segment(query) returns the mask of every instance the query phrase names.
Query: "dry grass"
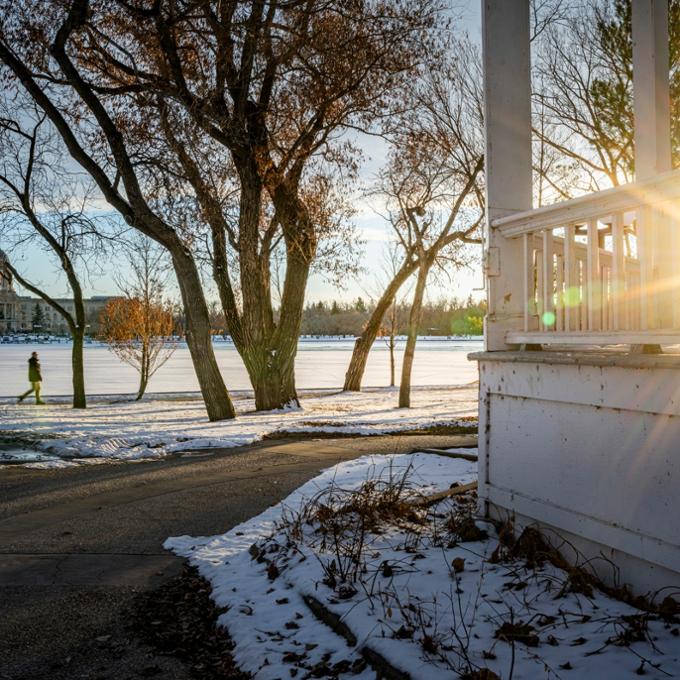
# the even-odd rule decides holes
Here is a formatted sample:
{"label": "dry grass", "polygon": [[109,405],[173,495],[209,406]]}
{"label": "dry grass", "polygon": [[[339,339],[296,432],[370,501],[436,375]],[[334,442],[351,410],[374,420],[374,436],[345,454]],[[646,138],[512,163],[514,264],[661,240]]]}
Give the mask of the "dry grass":
{"label": "dry grass", "polygon": [[[421,503],[425,493],[413,482],[413,469],[399,470],[390,468],[385,476],[367,479],[359,488],[347,489],[336,483],[320,491],[295,512],[287,511],[273,536],[250,548],[254,559],[266,563],[269,579],[277,579],[293,560],[318,559],[325,583],[337,601],[361,595],[382,611],[381,626],[394,638],[417,644],[425,658],[433,659],[433,669],[446,667],[463,678],[493,680],[495,673],[471,660],[469,652],[477,610],[476,605],[470,619],[458,584],[467,567],[460,556],[449,565],[452,588],[446,611],[455,624],[442,630],[442,602],[423,600],[397,588],[394,577],[406,573],[418,573],[420,553],[434,548],[443,551],[468,543],[498,540],[495,548],[483,564],[502,564],[507,576],[504,588],[512,593],[516,606],[498,609],[492,618],[496,638],[484,658],[495,659],[495,645],[510,645],[513,664],[504,678],[512,678],[516,645],[531,651],[538,666],[546,669],[546,677],[561,677],[562,668],[551,669],[540,655],[541,646],[556,644],[555,634],[570,623],[563,617],[541,615],[528,593],[549,590],[556,601],[574,592],[590,600],[598,589],[644,610],[638,615],[615,618],[603,616],[601,623],[614,631],[603,646],[625,647],[636,656],[642,670],[654,664],[631,646],[636,642],[643,642],[656,651],[648,622],[662,619],[676,626],[680,621],[680,608],[673,592],[658,593],[647,601],[634,600],[624,588],[608,588],[597,578],[594,562],[583,559],[572,545],[560,539],[554,542],[531,526],[517,534],[511,520],[497,525],[494,539],[478,525],[476,492],[471,491],[428,506]],[[404,559],[377,560],[374,543],[387,532],[399,539],[392,549],[404,552]],[[476,587],[481,593],[485,573],[483,569]],[[615,570],[615,566],[602,558],[598,561]],[[478,550],[473,546],[464,546],[465,550]]]}

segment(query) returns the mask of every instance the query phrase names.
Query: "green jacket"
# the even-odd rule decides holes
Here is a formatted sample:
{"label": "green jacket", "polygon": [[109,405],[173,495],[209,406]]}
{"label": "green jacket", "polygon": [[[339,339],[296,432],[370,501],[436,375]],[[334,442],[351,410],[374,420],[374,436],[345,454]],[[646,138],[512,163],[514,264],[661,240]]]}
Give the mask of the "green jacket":
{"label": "green jacket", "polygon": [[38,358],[31,357],[28,361],[29,366],[28,375],[29,382],[41,382],[42,380],[40,364]]}

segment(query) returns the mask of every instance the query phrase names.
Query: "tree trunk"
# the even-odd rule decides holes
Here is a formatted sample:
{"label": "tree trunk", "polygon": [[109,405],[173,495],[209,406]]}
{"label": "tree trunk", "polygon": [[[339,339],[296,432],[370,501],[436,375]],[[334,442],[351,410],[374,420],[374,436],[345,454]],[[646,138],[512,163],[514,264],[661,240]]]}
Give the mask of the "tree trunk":
{"label": "tree trunk", "polygon": [[84,354],[83,350],[84,338],[84,328],[78,327],[72,334],[72,357],[71,355],[72,371],[73,401],[73,408],[78,408],[85,409],[87,405],[86,400],[84,373]]}
{"label": "tree trunk", "polygon": [[286,247],[286,272],[281,298],[279,320],[275,323],[271,292],[270,262],[271,252],[271,237],[263,237],[261,233],[261,212],[263,187],[256,161],[246,156],[237,165],[241,186],[239,217],[239,251],[240,288],[243,302],[241,313],[237,308],[228,272],[225,228],[219,206],[212,206],[208,193],[200,192],[207,213],[210,217],[213,246],[213,278],[217,286],[228,329],[236,348],[243,360],[255,393],[256,410],[266,411],[299,404],[295,383],[294,365],[310,266],[316,253],[317,241],[315,228],[304,205],[300,200],[296,183],[284,182],[270,189]]}
{"label": "tree trunk", "polygon": [[[296,387],[295,374],[295,361],[297,354],[298,346],[299,332],[302,314],[302,304],[300,304],[298,319],[296,325],[296,330],[279,341],[278,358],[280,382],[280,399],[282,406],[299,407],[300,405]],[[306,286],[306,277],[305,278],[305,288]],[[304,299],[304,291],[302,294]]]}
{"label": "tree trunk", "polygon": [[280,319],[268,346],[244,346],[241,353],[255,392],[256,411],[264,411],[300,405],[295,382],[295,363],[304,299],[304,295],[310,267],[301,259],[289,258],[281,306]]}
{"label": "tree trunk", "polygon": [[299,210],[294,212],[295,220],[301,220],[302,224],[293,229],[287,229],[287,225],[283,223],[283,228],[287,251],[286,270],[281,298],[280,315],[274,336],[279,383],[279,398],[281,407],[299,405],[295,379],[295,362],[304,306],[305,295],[311,264],[315,256],[317,243],[314,229],[305,211],[301,219]]}
{"label": "tree trunk", "polygon": [[140,382],[138,392],[135,400],[140,402],[145,392],[149,378],[149,355],[148,342],[144,341],[142,344],[142,356],[140,364]]}
{"label": "tree trunk", "polygon": [[389,344],[390,358],[390,387],[394,387],[396,383],[395,368],[395,349],[396,341],[395,343],[396,327],[396,299],[392,302],[391,310]]}
{"label": "tree trunk", "polygon": [[172,255],[173,263],[180,289],[187,322],[186,337],[193,364],[210,422],[234,418],[235,411],[216,361],[212,340],[209,313],[197,268],[193,259],[188,253],[182,253],[173,248]]}
{"label": "tree trunk", "polygon": [[271,367],[267,368],[260,363],[257,368],[253,367],[248,372],[254,391],[256,411],[269,411],[281,408],[283,403],[280,397],[280,383],[278,375]]}
{"label": "tree trunk", "polygon": [[136,394],[135,401],[140,401],[143,397],[147,387],[148,383],[148,376],[145,371],[144,373],[140,374],[140,382],[137,395]]}
{"label": "tree trunk", "polygon": [[75,319],[71,319],[70,328],[72,339],[72,374],[73,396],[73,408],[86,408],[86,401],[84,371],[84,336],[86,327],[85,322],[85,308],[83,299],[82,288],[73,268],[70,258],[62,258],[62,266],[67,275],[74,297]]}
{"label": "tree trunk", "polygon": [[390,337],[390,343],[389,347],[390,355],[390,387],[394,387],[396,383],[395,368],[395,339],[393,333]]}
{"label": "tree trunk", "polygon": [[[247,340],[248,333],[244,333],[240,342],[232,335],[232,340],[243,361],[254,391],[256,411],[267,411],[286,407],[291,405],[300,406],[296,389],[294,367],[297,350],[301,313],[296,311],[297,304],[293,305],[289,304],[281,306],[279,326],[273,329],[272,333],[266,334],[261,331],[257,335],[265,335],[264,340],[257,343]],[[289,323],[283,323],[284,316]],[[294,318],[298,318],[297,324]]]}
{"label": "tree trunk", "polygon": [[426,283],[430,268],[430,262],[422,262],[418,270],[418,276],[409,316],[408,333],[406,346],[403,359],[401,377],[399,396],[399,408],[406,408],[410,407],[410,399],[411,377],[413,362],[417,339],[418,326],[420,321],[422,306]]}
{"label": "tree trunk", "polygon": [[384,316],[392,303],[399,289],[408,278],[417,268],[417,262],[407,259],[403,264],[395,276],[390,282],[380,298],[361,335],[357,338],[345,378],[344,391],[360,391],[364,372],[370,351],[380,330]]}
{"label": "tree trunk", "polygon": [[252,257],[247,258],[252,269],[251,277],[257,277],[258,287],[251,281],[243,290],[244,307],[243,346],[239,350],[246,366],[254,389],[257,411],[300,406],[295,381],[295,363],[306,288],[311,264],[316,252],[316,233],[305,209],[291,188],[281,188],[277,191],[275,200],[286,245],[286,270],[281,297],[279,320],[274,323],[271,299],[269,268],[269,249],[265,247],[256,263]]}
{"label": "tree trunk", "polygon": [[289,369],[290,361],[294,361],[294,356],[283,357],[278,350],[254,350],[250,347],[243,357],[254,391],[256,411],[268,411],[292,406],[299,407],[299,402],[295,387],[294,376]]}

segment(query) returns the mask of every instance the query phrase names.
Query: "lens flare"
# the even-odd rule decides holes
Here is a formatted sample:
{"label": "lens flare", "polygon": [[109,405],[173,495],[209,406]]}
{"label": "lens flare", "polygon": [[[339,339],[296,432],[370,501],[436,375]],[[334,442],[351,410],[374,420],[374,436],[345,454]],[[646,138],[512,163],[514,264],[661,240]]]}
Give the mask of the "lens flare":
{"label": "lens flare", "polygon": [[573,286],[566,289],[563,297],[564,305],[568,307],[574,307],[579,305],[581,301],[580,296],[580,290],[578,286]]}
{"label": "lens flare", "polygon": [[554,325],[556,320],[556,316],[554,312],[550,311],[547,311],[542,314],[542,321],[545,327],[549,327]]}

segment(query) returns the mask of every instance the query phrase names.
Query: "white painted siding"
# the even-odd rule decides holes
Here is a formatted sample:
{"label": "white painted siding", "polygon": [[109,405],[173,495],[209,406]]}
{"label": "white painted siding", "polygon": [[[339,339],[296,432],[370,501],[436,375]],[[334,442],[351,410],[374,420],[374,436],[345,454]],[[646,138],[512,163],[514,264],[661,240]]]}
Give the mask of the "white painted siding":
{"label": "white painted siding", "polygon": [[[665,585],[680,586],[680,360],[677,366],[639,367],[589,364],[587,354],[576,363],[550,363],[550,353],[536,362],[480,360],[480,499],[492,514],[513,513],[562,534],[580,537],[581,548],[596,557],[600,552],[628,567],[627,577],[634,589],[642,593]],[[603,564],[602,577],[611,579],[610,568]]]}

